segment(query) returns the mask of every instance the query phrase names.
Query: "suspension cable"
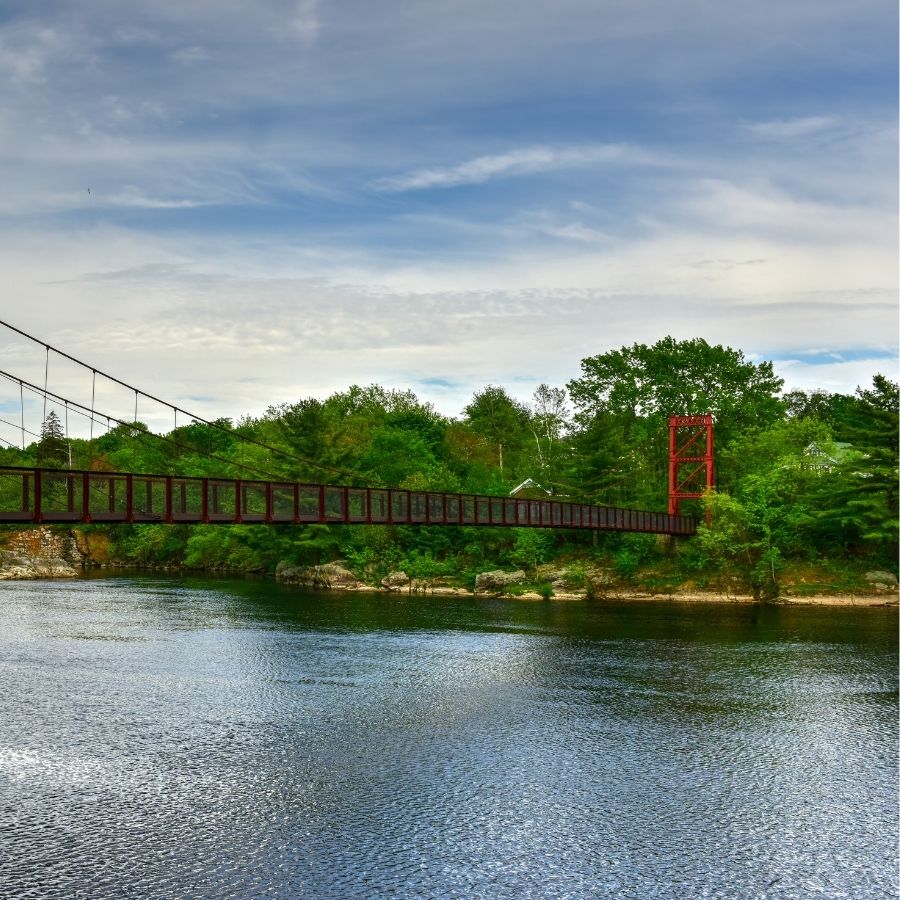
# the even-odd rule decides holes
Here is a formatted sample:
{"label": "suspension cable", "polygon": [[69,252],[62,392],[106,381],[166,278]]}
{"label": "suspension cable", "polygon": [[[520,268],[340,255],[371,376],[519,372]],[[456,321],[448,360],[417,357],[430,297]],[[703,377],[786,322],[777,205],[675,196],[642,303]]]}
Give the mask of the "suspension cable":
{"label": "suspension cable", "polygon": [[68,463],[71,468],[72,462],[72,448],[71,441],[69,437],[68,417],[69,407],[68,400],[66,400],[64,409],[65,423],[65,432],[68,455]]}
{"label": "suspension cable", "polygon": [[90,424],[90,431],[89,442],[92,442],[93,438],[93,431],[95,398],[96,378],[97,373],[96,370],[92,370],[92,386],[91,401]]}
{"label": "suspension cable", "polygon": [[[39,344],[68,360],[84,368],[91,368],[95,383],[97,374],[104,378],[129,390],[136,390],[147,399],[169,408],[177,409],[173,404],[123,381],[101,370],[96,369],[86,362],[46,343],[33,335],[0,319],[0,325],[35,343]],[[317,469],[353,479],[364,478],[375,487],[387,487],[387,486],[357,472],[353,472],[318,462],[264,443],[253,438],[240,435],[239,439],[282,457]],[[197,422],[234,437],[234,431],[186,410],[181,410]],[[94,397],[92,388],[92,407]]]}
{"label": "suspension cable", "polygon": [[[0,417],[0,424],[10,425],[17,430],[19,430],[19,426],[14,423],[4,419]],[[35,437],[40,437],[40,435],[34,432],[29,429],[24,429],[28,434]]]}
{"label": "suspension cable", "polygon": [[[240,465],[229,459],[211,454],[210,459],[238,469],[250,472],[258,476],[263,476],[265,480],[280,481],[282,477],[271,472],[248,465]],[[196,453],[198,449],[190,445],[152,432],[146,427],[138,427],[137,431],[142,435],[183,450]],[[92,423],[103,419],[95,419],[95,410],[87,411],[87,407],[69,398],[68,401],[73,411],[85,417],[89,417]],[[12,381],[18,381],[34,393],[41,394],[41,388],[0,369],[0,376]],[[133,424],[111,415],[99,414],[106,419],[108,431],[111,423],[133,427]],[[68,399],[52,392],[48,392],[49,396],[60,402],[64,402]]]}
{"label": "suspension cable", "polygon": [[24,414],[24,402],[23,385],[21,379],[19,379],[20,393],[21,421],[22,451],[25,452],[25,437]]}
{"label": "suspension cable", "polygon": [[44,394],[43,421],[46,421],[47,411],[47,393],[48,381],[49,361],[50,349],[49,345],[45,345],[46,350],[45,367]]}

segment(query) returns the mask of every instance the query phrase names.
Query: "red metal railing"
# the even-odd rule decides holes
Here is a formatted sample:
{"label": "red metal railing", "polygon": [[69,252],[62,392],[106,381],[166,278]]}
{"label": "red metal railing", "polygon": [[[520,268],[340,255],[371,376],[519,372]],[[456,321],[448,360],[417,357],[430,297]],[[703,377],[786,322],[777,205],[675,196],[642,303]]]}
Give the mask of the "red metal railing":
{"label": "red metal railing", "polygon": [[697,519],[661,513],[552,500],[537,500],[442,492],[421,492],[399,489],[365,488],[302,483],[12,467],[0,467],[0,523],[230,523],[302,524],[307,523],[453,525],[592,529],[690,535],[696,532]]}

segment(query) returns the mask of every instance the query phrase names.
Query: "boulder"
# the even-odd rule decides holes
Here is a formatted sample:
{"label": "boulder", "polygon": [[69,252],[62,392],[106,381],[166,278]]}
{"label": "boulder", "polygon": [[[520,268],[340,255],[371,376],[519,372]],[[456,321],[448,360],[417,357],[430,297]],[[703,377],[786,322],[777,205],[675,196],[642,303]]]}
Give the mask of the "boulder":
{"label": "boulder", "polygon": [[409,586],[410,582],[409,576],[404,571],[396,571],[390,573],[380,580],[383,588],[389,591],[394,591],[403,589]]}
{"label": "boulder", "polygon": [[878,591],[895,591],[898,586],[898,580],[894,574],[890,572],[882,570],[874,570],[865,573],[864,580]]}
{"label": "boulder", "polygon": [[500,593],[509,585],[523,583],[526,578],[525,572],[520,570],[512,572],[505,572],[501,570],[495,570],[482,573],[476,576],[475,587],[475,593]]}
{"label": "boulder", "polygon": [[355,589],[362,585],[353,573],[338,563],[330,563],[319,566],[297,566],[282,562],[276,567],[275,577],[276,581],[287,584],[293,584],[318,589]]}
{"label": "boulder", "polygon": [[590,569],[585,574],[584,579],[586,596],[589,598],[603,598],[607,596],[610,591],[617,582],[615,575],[608,570],[598,569]]}
{"label": "boulder", "polygon": [[572,580],[567,569],[547,565],[543,566],[538,566],[536,570],[537,580],[551,584],[556,588],[561,588],[565,586]]}
{"label": "boulder", "polygon": [[0,580],[62,578],[77,577],[77,572],[64,560],[57,557],[50,557],[30,556],[9,551],[0,551]]}
{"label": "boulder", "polygon": [[356,576],[348,569],[338,562],[323,565],[318,567],[319,572],[319,576],[322,580],[327,581],[329,587],[336,588],[343,588],[356,586],[359,582]]}

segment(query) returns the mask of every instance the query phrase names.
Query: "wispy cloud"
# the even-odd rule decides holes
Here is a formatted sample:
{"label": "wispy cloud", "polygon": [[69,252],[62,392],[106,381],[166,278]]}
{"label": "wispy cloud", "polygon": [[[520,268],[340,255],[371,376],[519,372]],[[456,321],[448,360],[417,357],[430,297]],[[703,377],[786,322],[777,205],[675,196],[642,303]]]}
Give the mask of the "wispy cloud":
{"label": "wispy cloud", "polygon": [[[372,380],[440,392],[443,409],[456,413],[475,383],[520,384],[527,397],[536,382],[572,378],[581,356],[672,332],[799,360],[798,341],[835,350],[896,346],[896,11],[882,0],[762,0],[742,6],[692,3],[498,0],[482,5],[409,0],[256,0],[250,17],[242,0],[157,0],[148,4],[14,0],[0,20],[0,255],[5,294],[34,330],[141,383],[163,377],[174,397],[188,385],[224,415]],[[84,330],[91,316],[106,323],[102,330]]]}
{"label": "wispy cloud", "polygon": [[380,178],[372,185],[378,190],[396,192],[452,187],[483,183],[493,179],[538,174],[557,170],[613,164],[645,165],[659,162],[653,155],[639,148],[623,144],[593,144],[580,146],[531,146],[501,154],[480,156],[453,166],[419,169],[403,175]]}
{"label": "wispy cloud", "polygon": [[804,116],[785,119],[745,123],[744,127],[752,133],[760,137],[776,139],[790,139],[812,135],[832,130],[840,124],[840,119],[834,116],[820,116]]}
{"label": "wispy cloud", "polygon": [[318,36],[321,25],[318,15],[318,0],[299,0],[296,5],[290,25],[294,33],[304,40],[311,41]]}
{"label": "wispy cloud", "polygon": [[205,62],[210,59],[210,51],[205,47],[198,45],[192,45],[173,51],[170,55],[173,61],[183,64],[188,65]]}
{"label": "wispy cloud", "polygon": [[187,199],[148,197],[138,188],[130,186],[120,192],[109,196],[106,201],[113,206],[151,209],[189,209],[209,205],[209,203],[197,200]]}

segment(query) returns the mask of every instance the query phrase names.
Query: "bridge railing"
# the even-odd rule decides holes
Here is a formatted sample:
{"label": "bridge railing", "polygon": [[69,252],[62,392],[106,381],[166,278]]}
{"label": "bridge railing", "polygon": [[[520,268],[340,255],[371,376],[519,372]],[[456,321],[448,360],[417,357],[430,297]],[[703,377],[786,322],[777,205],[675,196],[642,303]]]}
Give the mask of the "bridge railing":
{"label": "bridge railing", "polygon": [[696,519],[654,512],[552,500],[538,500],[444,492],[428,492],[284,482],[12,467],[0,467],[0,523],[153,522],[176,523],[362,523],[569,528],[581,528],[689,535],[696,532]]}

